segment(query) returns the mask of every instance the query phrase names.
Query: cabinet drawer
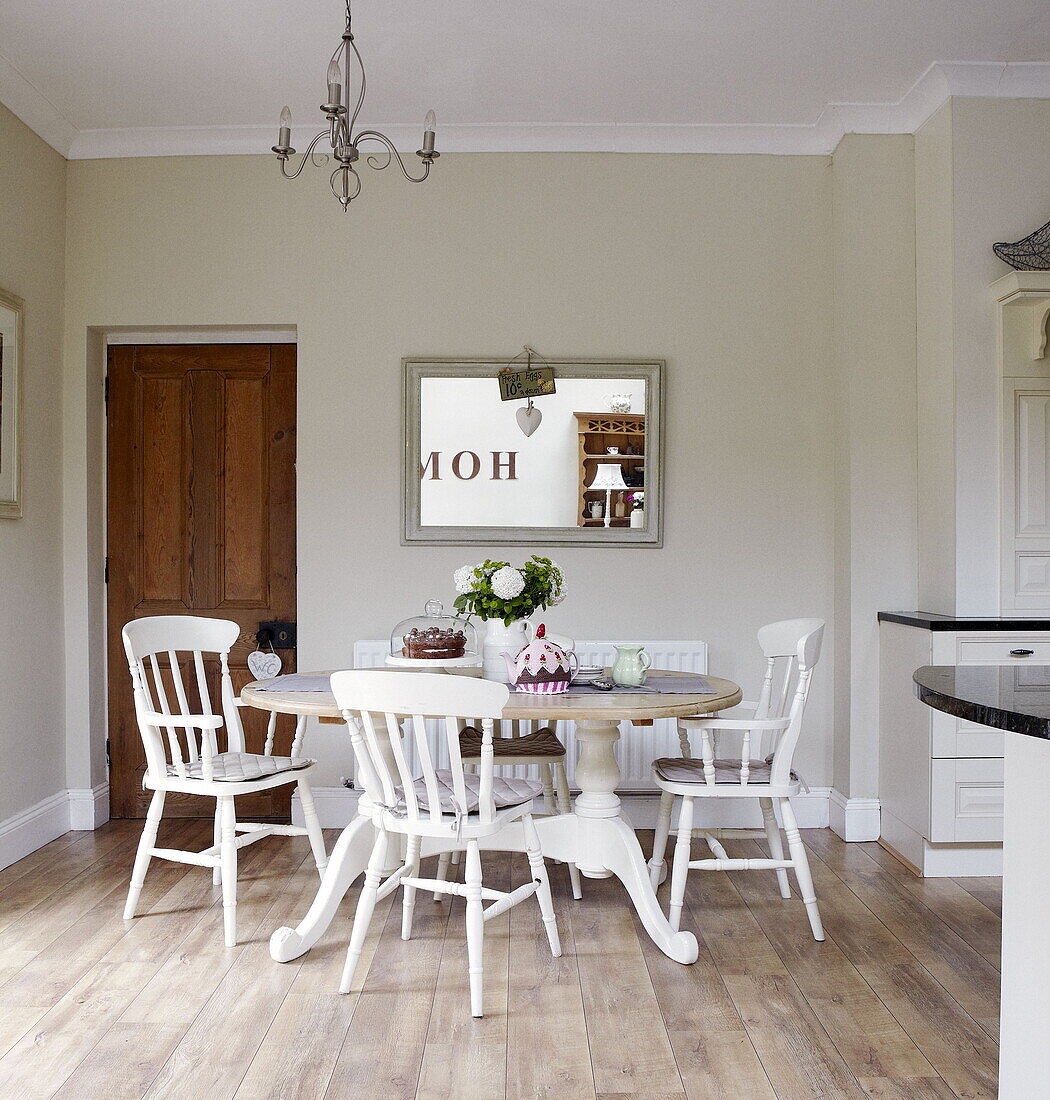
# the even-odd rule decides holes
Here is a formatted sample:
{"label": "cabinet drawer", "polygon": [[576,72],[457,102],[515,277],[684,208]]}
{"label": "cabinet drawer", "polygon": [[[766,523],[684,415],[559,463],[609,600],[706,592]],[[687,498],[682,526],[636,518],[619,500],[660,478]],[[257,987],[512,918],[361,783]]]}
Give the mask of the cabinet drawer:
{"label": "cabinet drawer", "polygon": [[1003,763],[1001,759],[970,758],[966,759],[936,759],[931,762],[931,804],[929,841],[935,843],[1001,842],[1003,830]]}
{"label": "cabinet drawer", "polygon": [[1000,731],[934,710],[931,715],[931,755],[935,758],[1002,758],[1004,750],[1004,733]]}
{"label": "cabinet drawer", "polygon": [[[963,664],[1050,664],[1050,639],[1044,634],[1034,636],[1004,635],[973,637],[960,636],[957,640],[956,655],[957,662]],[[1029,655],[1018,655],[1011,652],[1017,650],[1031,650]]]}

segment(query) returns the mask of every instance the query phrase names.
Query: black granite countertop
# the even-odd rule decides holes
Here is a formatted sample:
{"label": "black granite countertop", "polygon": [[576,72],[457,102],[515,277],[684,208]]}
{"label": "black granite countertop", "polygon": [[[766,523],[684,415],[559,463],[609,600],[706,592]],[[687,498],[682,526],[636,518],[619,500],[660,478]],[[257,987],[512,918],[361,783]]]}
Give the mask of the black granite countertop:
{"label": "black granite countertop", "polygon": [[968,630],[1001,631],[1001,632],[1050,630],[1050,619],[1042,618],[1013,618],[974,616],[953,616],[921,611],[880,611],[877,616],[879,621],[891,622],[923,629],[942,632]]}
{"label": "black granite countertop", "polygon": [[913,672],[917,696],[923,703],[952,715],[990,727],[1050,740],[1050,665],[1027,664],[1022,665],[992,666],[924,666]]}

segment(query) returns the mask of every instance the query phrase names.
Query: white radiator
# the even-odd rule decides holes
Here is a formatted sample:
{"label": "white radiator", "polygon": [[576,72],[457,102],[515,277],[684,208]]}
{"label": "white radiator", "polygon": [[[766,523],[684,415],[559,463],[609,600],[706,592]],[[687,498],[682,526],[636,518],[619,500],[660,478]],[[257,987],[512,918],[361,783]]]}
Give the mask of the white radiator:
{"label": "white radiator", "polygon": [[[623,793],[648,793],[656,790],[650,775],[652,760],[661,756],[678,755],[678,739],[674,719],[662,719],[649,726],[634,726],[627,722],[621,723],[621,738],[617,745],[617,755],[622,775],[619,791]],[[653,668],[707,674],[707,644],[699,641],[643,641],[643,645],[651,658]],[[582,665],[609,665],[614,661],[616,641],[576,641],[576,652]],[[383,665],[389,650],[387,641],[369,640],[355,642],[354,663],[357,668],[378,667]],[[576,752],[573,722],[558,722],[556,732],[566,747],[570,783],[572,783]],[[447,754],[435,733],[431,744],[441,767],[447,766]],[[519,766],[502,773],[523,776],[534,775],[536,769]],[[410,766],[415,767],[417,761],[410,759]]]}

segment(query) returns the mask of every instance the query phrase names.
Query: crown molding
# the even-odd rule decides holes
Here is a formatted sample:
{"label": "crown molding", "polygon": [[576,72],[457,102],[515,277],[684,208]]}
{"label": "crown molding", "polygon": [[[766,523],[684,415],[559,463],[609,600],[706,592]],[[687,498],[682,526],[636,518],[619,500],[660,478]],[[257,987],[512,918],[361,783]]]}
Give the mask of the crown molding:
{"label": "crown molding", "polygon": [[[442,152],[577,152],[829,155],[846,134],[911,134],[951,97],[1022,98],[1050,98],[1050,62],[933,62],[898,102],[888,103],[829,103],[812,124],[652,124],[576,123],[554,124],[451,124],[440,127]],[[268,154],[274,127],[265,125],[77,130],[11,64],[0,55],[0,100],[60,153],[72,160],[164,156]],[[412,152],[418,144],[418,127],[393,124],[376,126],[387,133],[400,149]],[[293,139],[303,148],[314,131],[297,128]]]}
{"label": "crown molding", "polygon": [[56,151],[67,158],[79,132],[60,112],[15,66],[7,57],[0,53],[0,102]]}

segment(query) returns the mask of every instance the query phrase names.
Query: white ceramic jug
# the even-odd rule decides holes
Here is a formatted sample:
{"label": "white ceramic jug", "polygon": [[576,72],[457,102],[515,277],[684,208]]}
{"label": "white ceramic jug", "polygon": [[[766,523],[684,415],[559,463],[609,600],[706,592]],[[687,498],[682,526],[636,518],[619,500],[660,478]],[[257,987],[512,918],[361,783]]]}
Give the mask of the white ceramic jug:
{"label": "white ceramic jug", "polygon": [[616,660],[611,670],[611,677],[614,683],[623,686],[640,686],[645,683],[647,671],[651,666],[651,660],[641,644],[623,644],[615,647],[617,652]]}

